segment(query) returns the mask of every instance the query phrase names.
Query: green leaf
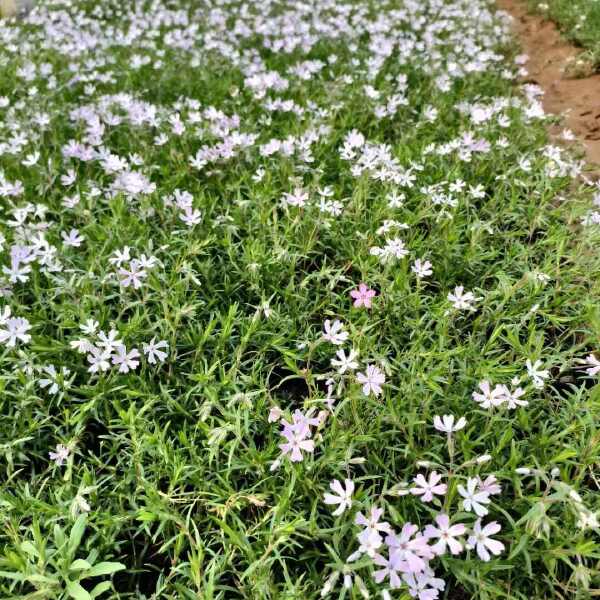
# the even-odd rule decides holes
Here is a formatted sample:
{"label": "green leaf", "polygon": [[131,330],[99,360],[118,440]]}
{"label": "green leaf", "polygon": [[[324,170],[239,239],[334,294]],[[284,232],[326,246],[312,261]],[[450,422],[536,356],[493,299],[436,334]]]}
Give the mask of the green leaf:
{"label": "green leaf", "polygon": [[53,585],[59,585],[59,580],[55,577],[48,577],[41,574],[32,574],[23,577],[23,581],[28,581],[26,582],[37,584],[41,583]]}
{"label": "green leaf", "polygon": [[86,570],[92,568],[92,565],[87,561],[83,559],[77,559],[70,565],[69,569],[72,570]]}
{"label": "green leaf", "polygon": [[5,578],[14,580],[18,581],[22,581],[24,579],[24,575],[20,573],[16,572],[2,571],[0,571],[0,578]]}
{"label": "green leaf", "polygon": [[120,571],[126,568],[124,564],[117,562],[102,562],[93,566],[89,571],[84,574],[86,578],[90,577],[94,577],[111,574],[115,572]]}
{"label": "green leaf", "polygon": [[32,543],[32,542],[26,540],[21,543],[20,548],[29,555],[34,557],[39,558],[39,553],[38,551]]}
{"label": "green leaf", "polygon": [[68,581],[66,588],[68,593],[70,597],[76,600],[92,600],[90,595],[78,582]]}
{"label": "green leaf", "polygon": [[74,553],[79,546],[84,532],[86,527],[86,521],[87,519],[85,514],[83,514],[78,517],[73,526],[70,533],[68,546],[71,553]]}
{"label": "green leaf", "polygon": [[111,588],[111,582],[109,581],[104,581],[98,584],[91,590],[90,595],[91,598],[95,598]]}
{"label": "green leaf", "polygon": [[570,449],[566,449],[561,452],[550,459],[549,463],[559,463],[564,462],[567,460],[578,456],[578,452]]}

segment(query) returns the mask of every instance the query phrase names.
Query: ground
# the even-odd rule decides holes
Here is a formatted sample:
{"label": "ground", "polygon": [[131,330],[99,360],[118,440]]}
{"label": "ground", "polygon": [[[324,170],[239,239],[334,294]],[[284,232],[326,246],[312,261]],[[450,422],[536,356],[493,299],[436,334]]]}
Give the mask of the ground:
{"label": "ground", "polygon": [[586,598],[597,592],[600,357],[599,258],[600,190],[569,131],[556,136],[558,118],[544,113],[539,88],[524,77],[527,61],[514,42],[510,21],[485,0],[378,2],[220,2],[77,1],[42,4],[22,19],[0,24],[0,154],[1,158],[0,407],[0,598],[142,598],[261,599],[332,598]]}

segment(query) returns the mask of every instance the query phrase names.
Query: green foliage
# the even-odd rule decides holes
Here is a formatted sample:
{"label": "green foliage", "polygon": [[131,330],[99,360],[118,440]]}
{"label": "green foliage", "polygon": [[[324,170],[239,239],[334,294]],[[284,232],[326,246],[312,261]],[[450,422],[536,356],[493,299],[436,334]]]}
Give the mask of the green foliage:
{"label": "green foliage", "polygon": [[[245,74],[208,50],[196,65],[158,38],[162,69],[131,67],[138,46],[111,49],[110,79],[86,96],[85,81],[72,82],[68,57],[49,49],[43,58],[54,64],[60,85],[34,93],[14,72],[26,59],[8,52],[0,64],[0,92],[24,103],[13,116],[32,127],[31,115],[47,109],[53,120],[35,139],[41,157],[34,169],[22,165],[23,155],[2,156],[4,177],[25,182],[23,201],[47,206],[48,239],[59,247],[64,270],[47,274],[35,267],[28,282],[16,285],[5,303],[32,324],[30,344],[0,351],[0,598],[40,599],[126,598],[232,600],[317,598],[329,573],[351,569],[344,562],[356,548],[356,528],[348,514],[335,518],[322,500],[331,480],[351,476],[355,483],[354,509],[381,506],[390,522],[428,524],[439,510],[399,493],[425,462],[453,480],[446,502],[458,504],[457,480],[494,473],[504,488],[491,507],[507,551],[487,564],[471,552],[458,559],[445,555],[436,564],[437,574],[449,582],[445,598],[511,599],[582,598],[598,593],[598,531],[578,527],[582,503],[592,512],[600,510],[600,389],[580,366],[600,340],[598,229],[580,225],[590,203],[590,190],[576,187],[569,176],[550,173],[544,122],[524,117],[522,97],[500,70],[468,75],[442,94],[421,64],[388,60],[375,83],[359,72],[350,86],[342,80],[348,48],[335,39],[319,41],[309,58],[338,57],[340,61],[309,81],[293,80],[286,98],[321,108],[304,117],[267,112],[243,84]],[[69,165],[60,152],[83,128],[66,118],[75,107],[121,90],[171,111],[185,97],[240,117],[242,131],[265,131],[259,143],[300,135],[311,125],[332,128],[313,146],[310,166],[282,156],[261,157],[255,148],[229,161],[194,170],[188,162],[202,143],[214,142],[209,131],[200,143],[191,130],[163,146],[155,145],[153,129],[124,122],[105,135],[112,153],[141,155],[157,191],[130,202],[123,194],[90,195],[92,185],[106,190],[114,179],[96,162],[74,162],[78,180],[66,191],[59,181]],[[378,363],[387,374],[383,397],[365,396],[352,378],[316,437],[315,452],[299,464],[284,459],[279,470],[270,469],[280,455],[280,425],[268,421],[269,410],[322,409],[333,350],[321,337],[324,319],[342,318],[363,364]],[[72,347],[87,319],[96,319],[105,332],[114,327],[129,349],[155,338],[169,342],[169,358],[156,366],[144,361],[133,372],[89,374],[87,358]],[[339,153],[345,135],[356,128],[370,141],[387,144],[402,166],[421,165],[402,205],[391,210],[388,196],[399,188],[364,174],[355,178]],[[481,380],[508,384],[514,376],[525,380],[527,359],[540,359],[550,372],[545,388],[528,394],[529,405],[513,411],[481,409],[471,398]],[[139,290],[120,287],[108,259],[125,246],[161,260]],[[326,185],[345,206],[341,217],[329,218],[315,208],[282,207],[280,198],[299,182],[313,197]],[[408,76],[407,103],[391,118],[376,119],[362,89],[372,82],[387,94],[400,74]],[[384,266],[369,250],[383,241],[377,230],[389,218],[408,225],[400,234],[411,256]],[[428,146],[458,140],[467,130],[492,142],[489,151],[464,162],[453,153],[429,152]],[[480,199],[463,193],[456,206],[439,208],[424,187],[461,180],[484,189]],[[459,108],[464,103],[504,101],[508,125],[493,120],[474,126]],[[189,230],[163,200],[176,189],[190,191],[202,222]],[[434,415],[464,415],[469,423],[450,443],[432,425]],[[473,313],[452,311],[447,295],[459,284],[482,299]],[[128,3],[79,3],[103,23],[117,21]],[[370,311],[353,308],[349,293],[364,281],[379,292]],[[298,50],[282,54],[259,48],[268,67],[285,69],[306,57]],[[39,385],[42,367],[52,364],[60,374],[56,395]],[[339,583],[333,597],[360,598],[360,584],[377,593],[367,568],[359,585],[346,592]],[[415,257],[432,261],[434,276],[419,281],[410,268]],[[80,249],[61,246],[60,234],[75,227],[86,240]],[[59,443],[71,452],[62,467],[48,459]],[[512,56],[498,31],[492,50]],[[66,211],[62,200],[79,192],[80,203]],[[2,232],[12,240],[8,209],[2,216]],[[427,106],[439,111],[435,123],[424,117]],[[365,64],[371,54],[362,45],[355,53]],[[25,23],[20,39],[36,26]]]}

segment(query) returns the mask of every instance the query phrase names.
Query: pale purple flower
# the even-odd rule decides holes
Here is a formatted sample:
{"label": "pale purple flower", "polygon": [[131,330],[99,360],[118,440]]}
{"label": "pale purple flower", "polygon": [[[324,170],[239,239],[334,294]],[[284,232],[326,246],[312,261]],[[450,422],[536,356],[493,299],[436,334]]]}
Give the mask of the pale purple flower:
{"label": "pale purple flower", "polygon": [[355,517],[355,524],[371,530],[387,533],[391,532],[391,528],[388,522],[384,521],[381,521],[384,511],[380,508],[372,506],[367,517],[360,510]]}
{"label": "pale purple flower", "polygon": [[486,492],[490,495],[496,495],[500,494],[502,490],[501,486],[498,482],[496,476],[492,474],[488,476],[485,480],[482,480],[481,477],[478,477],[480,491]]}
{"label": "pale purple flower", "polygon": [[93,346],[90,350],[87,356],[87,359],[90,364],[87,372],[94,373],[107,371],[110,367],[111,352],[107,349],[103,349]]}
{"label": "pale purple flower", "polygon": [[268,416],[268,421],[269,423],[273,423],[279,421],[283,415],[283,413],[282,409],[278,406],[275,406],[270,409]]}
{"label": "pale purple flower", "polygon": [[510,390],[505,384],[501,386],[503,398],[510,410],[515,409],[520,406],[527,406],[529,403],[525,400],[520,399],[526,392],[520,387],[515,388],[514,390]]}
{"label": "pale purple flower", "polygon": [[124,344],[117,347],[116,352],[112,357],[112,363],[119,366],[118,372],[125,374],[137,368],[139,363],[140,352],[134,348],[128,353]]}
{"label": "pale purple flower", "polygon": [[304,207],[308,199],[308,193],[300,188],[296,188],[293,193],[284,193],[283,196],[282,203],[285,205],[299,207]]}
{"label": "pale purple flower", "polygon": [[435,495],[445,495],[447,491],[447,485],[440,482],[443,477],[433,470],[429,475],[427,480],[424,475],[419,473],[413,480],[416,486],[410,489],[410,493],[421,497],[420,500],[426,503],[432,501]]}
{"label": "pale purple flower", "polygon": [[69,233],[61,232],[61,236],[65,245],[73,247],[80,247],[85,239],[84,237],[80,235],[78,229],[71,229]]}
{"label": "pale purple flower", "polygon": [[477,392],[472,393],[473,398],[482,408],[486,409],[495,406],[499,406],[505,401],[504,390],[503,386],[497,385],[492,389],[489,380],[482,380],[478,386],[481,393]]}
{"label": "pale purple flower", "polygon": [[180,214],[180,219],[190,228],[200,223],[202,219],[202,216],[200,211],[191,207],[185,207]]}
{"label": "pale purple flower", "polygon": [[438,514],[435,519],[436,525],[427,525],[424,530],[424,537],[431,539],[439,539],[431,548],[436,555],[441,555],[445,554],[447,547],[453,555],[459,554],[463,548],[461,542],[455,538],[465,534],[466,528],[464,524],[460,524],[450,525],[450,520],[447,514]]}
{"label": "pale purple flower", "polygon": [[70,449],[62,444],[57,444],[55,451],[49,451],[49,458],[54,461],[57,466],[62,466],[63,464],[68,458],[70,454]]}
{"label": "pale purple flower", "polygon": [[406,573],[416,573],[424,570],[429,560],[434,557],[434,553],[427,543],[427,538],[423,537],[418,530],[417,526],[407,521],[403,527],[399,535],[393,532],[388,535],[385,540],[386,545],[390,548],[390,556],[401,562],[399,569]]}
{"label": "pale purple flower", "polygon": [[383,541],[382,537],[377,530],[366,528],[358,535],[359,547],[357,551],[348,557],[348,562],[352,562],[362,554],[366,554],[373,559],[381,545],[382,547]]}
{"label": "pale purple flower", "polygon": [[363,394],[367,396],[372,393],[376,396],[382,395],[383,391],[382,384],[385,384],[385,374],[375,365],[367,365],[365,373],[361,372],[357,373],[357,380],[362,386]]}
{"label": "pale purple flower", "polygon": [[407,584],[409,595],[413,598],[420,600],[435,600],[439,598],[439,592],[445,590],[445,581],[439,578],[436,578],[430,569],[426,569],[424,572],[416,573],[407,573],[403,574],[403,581]]}
{"label": "pale purple flower", "polygon": [[303,456],[302,451],[312,453],[314,450],[314,441],[306,438],[304,434],[294,429],[284,428],[281,434],[287,441],[279,445],[283,455],[290,455],[290,460],[293,462],[299,462],[303,460]]}
{"label": "pale purple flower", "polygon": [[131,260],[128,269],[123,267],[119,268],[118,271],[121,286],[125,288],[132,287],[135,289],[139,289],[142,285],[143,281],[141,281],[147,277],[147,273],[136,260]]}
{"label": "pale purple flower", "polygon": [[378,553],[374,555],[373,560],[374,564],[381,568],[374,571],[373,576],[376,583],[380,584],[384,581],[386,577],[389,577],[389,584],[391,589],[398,589],[402,584],[402,580],[400,575],[400,571],[402,564],[398,557],[392,554],[388,559]]}

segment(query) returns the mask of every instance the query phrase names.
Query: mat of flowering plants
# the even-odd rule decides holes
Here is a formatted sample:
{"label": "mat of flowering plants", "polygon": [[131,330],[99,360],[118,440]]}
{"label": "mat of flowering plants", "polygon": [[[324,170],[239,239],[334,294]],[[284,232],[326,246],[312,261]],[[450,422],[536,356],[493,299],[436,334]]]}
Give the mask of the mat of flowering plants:
{"label": "mat of flowering plants", "polygon": [[0,593],[1,599],[349,599],[417,600],[585,598],[599,594],[600,423],[600,185],[594,183],[569,130],[550,140],[540,87],[524,78],[528,59],[515,48],[508,17],[486,0],[263,0],[257,3],[225,0],[49,0],[0,25]]}

